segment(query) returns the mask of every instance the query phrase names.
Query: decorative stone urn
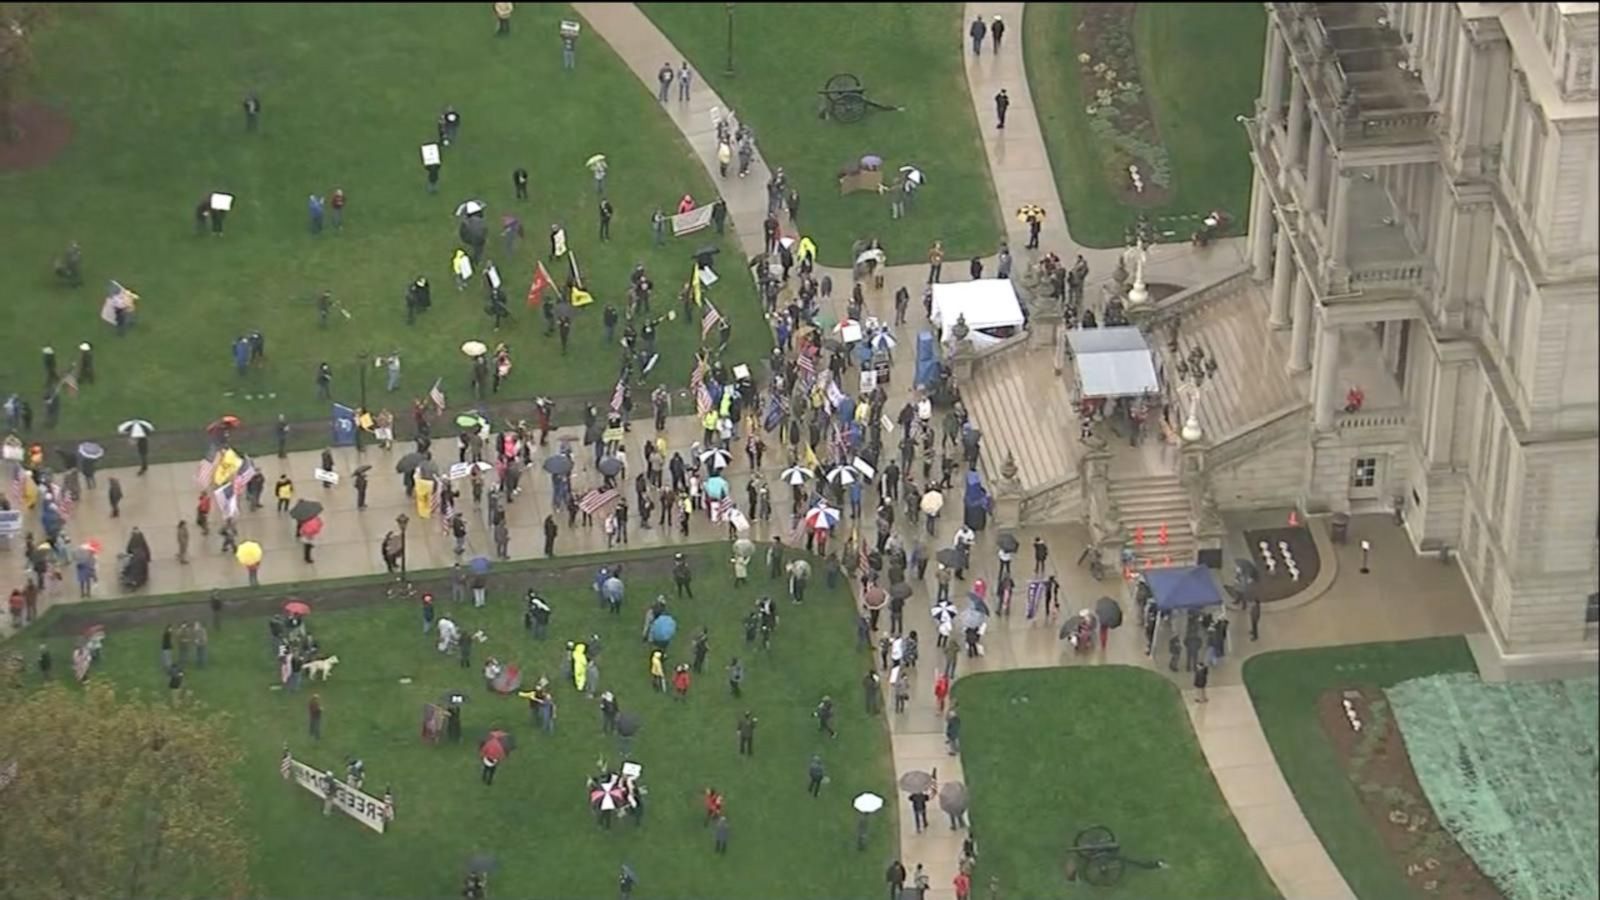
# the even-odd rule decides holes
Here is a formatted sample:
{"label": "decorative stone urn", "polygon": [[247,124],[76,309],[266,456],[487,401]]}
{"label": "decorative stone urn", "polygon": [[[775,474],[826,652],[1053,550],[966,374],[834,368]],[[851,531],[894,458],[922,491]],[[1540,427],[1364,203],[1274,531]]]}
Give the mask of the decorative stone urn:
{"label": "decorative stone urn", "polygon": [[958,343],[964,341],[970,333],[970,329],[966,321],[964,314],[960,314],[952,327],[951,332],[954,338]]}
{"label": "decorative stone urn", "polygon": [[1008,482],[1015,482],[1019,472],[1019,468],[1011,451],[1007,450],[1000,469],[1000,474],[1003,479]]}

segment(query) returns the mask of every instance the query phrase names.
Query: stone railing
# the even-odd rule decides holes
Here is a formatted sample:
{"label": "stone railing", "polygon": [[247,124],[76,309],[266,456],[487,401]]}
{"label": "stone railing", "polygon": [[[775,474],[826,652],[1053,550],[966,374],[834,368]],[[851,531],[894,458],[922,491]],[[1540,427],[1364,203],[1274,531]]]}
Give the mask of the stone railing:
{"label": "stone railing", "polygon": [[1352,143],[1370,142],[1381,143],[1400,143],[1431,140],[1440,124],[1440,112],[1431,109],[1366,112],[1346,107],[1342,112],[1341,131],[1344,139],[1340,144],[1347,146]]}
{"label": "stone railing", "polygon": [[1336,415],[1335,429],[1342,434],[1361,433],[1365,436],[1370,433],[1383,432],[1392,432],[1405,433],[1409,427],[1409,416],[1407,410],[1400,408],[1364,410],[1349,413],[1341,412]]}
{"label": "stone railing", "polygon": [[1251,270],[1249,266],[1244,266],[1233,273],[1211,282],[1182,291],[1157,303],[1148,310],[1130,311],[1134,321],[1147,333],[1152,333],[1160,328],[1207,303],[1230,295],[1251,284]]}
{"label": "stone railing", "polygon": [[1311,425],[1311,408],[1308,403],[1303,405],[1274,414],[1266,419],[1253,422],[1209,445],[1206,450],[1205,466],[1210,469],[1231,465],[1249,457],[1262,448],[1292,436],[1304,436]]}
{"label": "stone railing", "polygon": [[[1046,485],[1030,494],[1022,500],[1019,518],[1022,523],[1033,524],[1061,520],[1049,518],[1063,507],[1071,508],[1075,501],[1079,501],[1082,481],[1077,473],[1073,473]],[[1068,520],[1079,516],[1066,516]]]}
{"label": "stone railing", "polygon": [[1420,259],[1406,262],[1357,265],[1349,270],[1347,276],[1350,288],[1355,289],[1371,286],[1393,286],[1425,288],[1429,279],[1429,266]]}
{"label": "stone railing", "polygon": [[1090,448],[1080,460],[1079,476],[1082,484],[1084,505],[1084,517],[1089,526],[1093,545],[1104,547],[1121,543],[1126,536],[1121,520],[1120,510],[1109,494],[1111,454],[1104,446]]}

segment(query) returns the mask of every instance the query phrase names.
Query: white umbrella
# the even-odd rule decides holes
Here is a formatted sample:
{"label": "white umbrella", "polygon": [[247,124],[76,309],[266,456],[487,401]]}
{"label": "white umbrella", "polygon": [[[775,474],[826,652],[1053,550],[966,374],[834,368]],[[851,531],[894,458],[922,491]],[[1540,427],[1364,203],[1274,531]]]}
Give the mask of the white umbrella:
{"label": "white umbrella", "polygon": [[850,485],[856,481],[856,472],[849,466],[840,465],[835,467],[828,472],[828,480],[843,485]]}
{"label": "white umbrella", "polygon": [[717,447],[700,453],[700,461],[707,464],[714,469],[721,469],[729,465],[731,461],[731,455],[724,449]]}
{"label": "white umbrella", "polygon": [[920,508],[926,515],[938,515],[942,508],[944,501],[942,494],[937,491],[928,491],[922,497],[920,503]]}
{"label": "white umbrella", "polygon": [[891,350],[897,345],[897,341],[887,329],[877,331],[873,336],[871,340],[871,345],[874,350]]}
{"label": "white umbrella", "polygon": [[853,807],[856,811],[866,814],[874,813],[882,809],[884,802],[882,796],[867,792],[859,795],[853,800]]}
{"label": "white umbrella", "polygon": [[475,340],[470,340],[461,344],[461,352],[471,358],[476,358],[485,355],[487,351],[487,347],[483,342]]}
{"label": "white umbrella", "polygon": [[119,433],[135,439],[146,437],[154,430],[153,424],[147,420],[139,419],[132,419],[122,422],[117,429]]}
{"label": "white umbrella", "polygon": [[863,265],[870,261],[874,261],[881,264],[885,261],[885,254],[883,250],[878,248],[874,248],[865,251],[857,257],[855,261],[857,265]]}
{"label": "white umbrella", "polygon": [[483,212],[486,207],[483,203],[475,199],[471,199],[460,204],[456,207],[455,216],[471,215],[475,215]]}
{"label": "white umbrella", "polygon": [[784,482],[792,486],[799,486],[814,475],[810,469],[798,466],[793,466],[786,469],[781,473],[781,477]]}
{"label": "white umbrella", "polygon": [[905,176],[908,181],[920,186],[924,180],[924,176],[922,172],[918,167],[910,165],[900,167],[899,171]]}

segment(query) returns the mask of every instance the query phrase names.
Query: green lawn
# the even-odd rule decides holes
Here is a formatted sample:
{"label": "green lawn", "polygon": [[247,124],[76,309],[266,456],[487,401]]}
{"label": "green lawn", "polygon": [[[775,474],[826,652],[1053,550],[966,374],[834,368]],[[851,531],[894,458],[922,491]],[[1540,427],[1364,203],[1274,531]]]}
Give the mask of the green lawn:
{"label": "green lawn", "polygon": [[[1003,232],[963,68],[964,31],[959,4],[739,4],[734,14],[734,77],[724,75],[728,48],[725,3],[645,3],[642,8],[741,117],[755,128],[758,147],[770,166],[783,166],[801,195],[801,225],[816,241],[824,265],[848,266],[851,242],[874,234],[882,240],[892,264],[922,262],[933,240],[942,239],[951,261],[993,252]],[[864,193],[839,196],[835,174],[868,153],[880,155],[891,170],[912,162],[925,170],[928,180],[908,218],[892,221],[887,198]],[[831,76],[842,73],[859,75],[873,101],[906,107],[900,112],[873,110],[860,122],[849,124],[819,120],[819,91]]]}
{"label": "green lawn", "polygon": [[[1248,215],[1251,170],[1246,139],[1234,117],[1251,114],[1260,84],[1266,18],[1259,3],[1210,3],[1202,4],[1138,4],[1132,32],[1142,84],[1170,159],[1174,189],[1166,204],[1145,210],[1158,230],[1176,230],[1173,240],[1188,240],[1197,222],[1163,217],[1201,215],[1219,207],[1233,216],[1235,234],[1243,231]],[[1023,32],[1030,85],[1074,240],[1092,247],[1121,246],[1125,230],[1140,212],[1119,200],[1122,183],[1109,180],[1098,139],[1089,130],[1073,35],[1078,22],[1078,4],[1030,4]]]}
{"label": "green lawn", "polygon": [[1262,726],[1279,765],[1309,823],[1357,896],[1395,898],[1417,896],[1372,828],[1354,788],[1318,721],[1316,701],[1325,691],[1358,684],[1384,688],[1416,677],[1445,672],[1476,671],[1473,659],[1464,639],[1450,638],[1266,653],[1247,660],[1242,672]]}
{"label": "green lawn", "polygon": [[[453,400],[466,399],[469,369],[457,348],[465,339],[506,340],[517,364],[507,388],[518,398],[540,394],[606,397],[617,374],[618,350],[601,346],[600,309],[610,302],[624,310],[627,275],[636,261],[646,262],[657,283],[658,313],[673,306],[698,234],[652,250],[649,216],[687,192],[708,199],[713,188],[674,128],[602,41],[582,41],[576,73],[561,72],[557,22],[574,16],[566,5],[520,5],[511,38],[495,38],[488,6],[384,4],[103,4],[68,12],[41,40],[37,96],[69,112],[77,133],[66,153],[47,168],[0,174],[0,219],[8,263],[0,272],[0,388],[29,396],[42,425],[40,346],[54,345],[67,366],[82,339],[96,344],[98,382],[66,403],[60,430],[67,434],[105,433],[122,418],[141,415],[162,428],[201,425],[225,411],[259,422],[286,412],[292,420],[323,419],[328,408],[315,400],[314,369],[324,359],[334,366],[336,399],[357,401],[357,354],[401,352],[404,392],[387,399],[398,410],[442,375]],[[577,314],[571,358],[556,360],[556,338],[544,338],[540,313],[523,306],[536,259],[547,254],[549,224],[562,221],[597,304]],[[454,207],[473,196],[488,202],[488,257],[500,265],[515,323],[492,336],[480,276],[461,295],[452,289],[449,262],[457,243]],[[735,323],[730,361],[762,359],[771,344],[752,291],[728,289],[718,298]],[[434,138],[436,118],[448,103],[463,115],[461,139],[446,151],[438,195],[427,194],[417,146]],[[120,340],[98,317],[105,283],[113,277],[142,295],[138,326]],[[660,377],[685,383],[699,328],[662,326]],[[306,197],[337,186],[349,197],[343,233],[309,234]],[[223,239],[194,235],[193,209],[214,188],[238,195]],[[229,348],[235,336],[256,327],[266,335],[269,367],[242,380],[233,374]],[[609,157],[614,240],[599,243],[595,189],[584,161],[597,151]],[[83,245],[86,281],[77,291],[57,286],[50,265],[73,238]],[[406,327],[403,288],[420,273],[433,282],[433,310]],[[326,288],[352,315],[318,331],[313,298]],[[519,215],[528,236],[508,259],[499,238],[501,214]],[[253,88],[263,99],[262,130],[247,135],[240,100]],[[514,201],[510,173],[520,165],[531,172],[531,201]],[[373,373],[371,391],[382,398],[382,373]]]}
{"label": "green lawn", "polygon": [[[1109,666],[983,674],[960,680],[956,688],[963,721],[962,763],[973,794],[973,827],[981,834],[979,870],[974,882],[981,885],[997,874],[1008,897],[1045,898],[1092,890],[1096,896],[1274,898],[1278,894],[1229,811],[1207,767],[1176,688],[1156,674],[1131,667]],[[1110,827],[1132,859],[1164,859],[1170,867],[1155,872],[1131,868],[1115,888],[1072,888],[1064,879],[1064,865],[1076,833],[1095,824]]]}
{"label": "green lawn", "polygon": [[[688,660],[691,635],[703,624],[712,630],[711,662],[683,705],[650,691],[639,622],[650,597],[673,590],[665,571],[628,578],[628,600],[621,618],[599,612],[584,572],[556,577],[537,569],[517,573],[513,587],[492,591],[486,610],[457,612],[445,595],[438,602],[439,612],[490,635],[468,670],[435,651],[414,602],[311,615],[310,624],[326,650],[342,658],[329,683],[315,686],[326,708],[322,742],[306,737],[307,691],[294,695],[277,691],[263,618],[229,617],[212,639],[210,668],[190,670],[188,685],[207,707],[229,711],[244,751],[245,767],[238,775],[246,800],[256,894],[264,896],[446,896],[457,890],[466,859],[477,851],[494,854],[501,864],[490,885],[494,896],[602,897],[614,892],[616,868],[625,860],[638,872],[643,896],[749,897],[752,884],[785,896],[863,897],[875,891],[894,842],[895,814],[876,816],[869,850],[857,852],[851,797],[866,789],[893,796],[886,730],[861,712],[857,682],[864,662],[852,650],[852,610],[846,594],[814,585],[803,608],[782,602],[781,622],[770,656],[745,647],[739,620],[768,583],[762,576],[745,588],[733,588],[723,552],[691,552],[697,598],[673,602],[681,626],[667,665]],[[566,639],[601,636],[600,683],[644,721],[633,751],[650,792],[643,829],[626,820],[602,832],[589,811],[583,783],[599,759],[617,760],[614,739],[601,735],[598,708],[561,679],[559,655]],[[340,770],[348,753],[363,757],[374,792],[393,786],[398,812],[394,829],[381,837],[342,817],[323,818],[311,796],[280,781],[276,763],[286,740],[299,759]],[[474,746],[426,746],[417,739],[421,705],[457,688],[470,693],[464,716],[469,741],[493,726],[507,726],[520,741],[491,788],[482,785]],[[554,737],[535,732],[525,701],[491,695],[482,686],[481,665],[490,654],[521,665],[530,683],[544,672],[557,684],[558,728]],[[129,688],[160,692],[157,626],[110,633],[102,676]],[[715,857],[702,822],[701,792],[709,784],[726,793],[732,838],[728,856]],[[521,593],[528,584],[542,584],[555,611],[548,641],[534,642],[520,627]],[[737,756],[734,726],[744,708],[761,717],[754,759]],[[810,710],[824,693],[838,699],[838,740],[821,739]],[[805,794],[808,757],[821,751],[832,779],[817,801]],[[748,661],[744,699],[731,699],[722,673],[733,654]],[[58,659],[67,660],[68,644],[55,640]]]}

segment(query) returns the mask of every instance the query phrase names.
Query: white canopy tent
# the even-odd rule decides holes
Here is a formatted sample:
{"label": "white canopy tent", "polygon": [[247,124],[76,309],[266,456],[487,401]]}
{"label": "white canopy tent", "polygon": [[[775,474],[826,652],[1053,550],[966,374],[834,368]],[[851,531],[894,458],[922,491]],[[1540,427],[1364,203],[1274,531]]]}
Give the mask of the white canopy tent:
{"label": "white canopy tent", "polygon": [[941,344],[955,340],[951,332],[959,318],[964,317],[974,347],[981,348],[993,345],[1017,333],[1024,325],[1023,310],[1010,279],[989,278],[955,283],[933,285],[931,319],[940,329]]}
{"label": "white canopy tent", "polygon": [[1159,391],[1159,383],[1150,348],[1142,332],[1137,327],[1112,327],[1108,328],[1079,328],[1068,331],[1068,342],[1073,355],[1082,396],[1089,398],[1110,398],[1140,395]]}

